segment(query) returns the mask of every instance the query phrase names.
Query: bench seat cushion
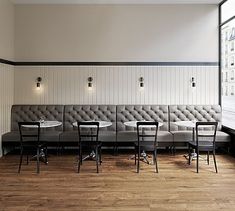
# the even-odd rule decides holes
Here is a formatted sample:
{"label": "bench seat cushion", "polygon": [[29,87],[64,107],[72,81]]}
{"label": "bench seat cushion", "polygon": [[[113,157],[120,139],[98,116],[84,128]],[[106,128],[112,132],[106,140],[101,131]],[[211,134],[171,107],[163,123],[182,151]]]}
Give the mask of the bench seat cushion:
{"label": "bench seat cushion", "polygon": [[[170,132],[166,131],[158,131],[157,138],[157,142],[160,142],[158,143],[162,142],[173,143],[173,136]],[[145,133],[148,135],[154,132],[152,131],[146,131]]]}
{"label": "bench seat cushion", "polygon": [[[67,132],[63,132],[60,137],[60,141],[63,142],[78,142],[78,131],[65,131]],[[113,131],[99,131],[99,140],[102,142],[115,142],[116,140],[116,133]]]}
{"label": "bench seat cushion", "polygon": [[[172,133],[174,138],[174,142],[189,142],[187,141],[192,140],[192,131],[174,131],[170,132]],[[217,131],[216,138],[216,142],[221,142],[225,143],[226,142],[230,142],[230,136],[226,133],[221,131]],[[203,132],[199,132],[202,134],[203,134]]]}
{"label": "bench seat cushion", "polygon": [[[59,131],[45,131],[47,132],[42,132],[41,135],[41,139],[42,141],[53,142],[57,142],[59,141],[59,137],[61,132]],[[10,132],[3,134],[2,138],[2,142],[3,144],[8,142],[12,143],[13,142],[19,142],[20,140],[20,136],[18,131],[13,131],[11,132]]]}
{"label": "bench seat cushion", "polygon": [[117,133],[117,142],[135,142],[137,139],[137,132],[135,131],[120,131],[118,132]]}
{"label": "bench seat cushion", "polygon": [[[117,140],[120,142],[125,142],[123,141],[130,142],[135,142],[137,139],[137,132],[135,131],[120,131],[122,132],[118,132]],[[167,131],[158,131],[157,141],[160,142],[166,142],[168,143],[173,142],[173,137],[171,133]],[[145,131],[145,134],[152,134],[155,132],[151,131]]]}

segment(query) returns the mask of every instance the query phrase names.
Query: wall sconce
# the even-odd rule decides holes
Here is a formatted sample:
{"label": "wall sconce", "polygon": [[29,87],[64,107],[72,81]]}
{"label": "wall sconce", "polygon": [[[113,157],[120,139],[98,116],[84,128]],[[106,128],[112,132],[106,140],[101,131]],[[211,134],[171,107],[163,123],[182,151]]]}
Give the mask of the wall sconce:
{"label": "wall sconce", "polygon": [[88,89],[92,89],[92,84],[93,78],[92,77],[88,77],[87,81],[88,79]]}
{"label": "wall sconce", "polygon": [[139,79],[139,84],[140,88],[144,88],[144,79],[145,78],[141,77]]}
{"label": "wall sconce", "polygon": [[195,78],[193,77],[192,76],[191,81],[192,88],[195,88],[196,86]]}
{"label": "wall sconce", "polygon": [[37,90],[40,90],[42,78],[41,77],[37,77],[36,82],[36,86]]}

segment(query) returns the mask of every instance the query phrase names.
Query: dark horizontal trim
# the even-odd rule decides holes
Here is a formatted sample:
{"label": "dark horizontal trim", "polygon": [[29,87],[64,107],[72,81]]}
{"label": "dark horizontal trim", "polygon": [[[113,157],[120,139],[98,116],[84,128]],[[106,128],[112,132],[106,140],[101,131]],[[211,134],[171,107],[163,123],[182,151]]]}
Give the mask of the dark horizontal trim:
{"label": "dark horizontal trim", "polygon": [[3,59],[0,58],[0,63],[11,65],[15,65],[16,64],[12,61],[7,60]]}
{"label": "dark horizontal trim", "polygon": [[232,17],[220,24],[220,28],[221,27],[231,21],[235,18],[235,16],[232,16]]}
{"label": "dark horizontal trim", "polygon": [[217,66],[220,64],[217,62],[15,62],[15,65],[18,66]]}
{"label": "dark horizontal trim", "polygon": [[217,66],[220,64],[217,62],[15,62],[2,59],[0,59],[0,63],[1,63],[18,66]]}

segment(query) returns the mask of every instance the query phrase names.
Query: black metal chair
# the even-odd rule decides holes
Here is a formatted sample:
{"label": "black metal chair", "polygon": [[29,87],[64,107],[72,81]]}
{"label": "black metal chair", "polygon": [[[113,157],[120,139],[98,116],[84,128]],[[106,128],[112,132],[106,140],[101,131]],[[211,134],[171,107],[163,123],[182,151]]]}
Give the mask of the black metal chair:
{"label": "black metal chair", "polygon": [[47,147],[45,142],[40,141],[40,123],[38,122],[18,122],[20,137],[20,165],[19,163],[18,173],[20,173],[22,162],[24,151],[27,151],[27,165],[28,163],[28,159],[29,151],[36,149],[37,153],[35,157],[37,161],[37,173],[41,172],[40,171],[40,162],[41,152],[44,148],[45,150],[45,163],[47,163]]}
{"label": "black metal chair", "polygon": [[[191,164],[191,149],[192,149],[196,150],[197,156],[196,164],[197,174],[199,171],[199,152],[202,151],[207,152],[207,162],[209,166],[209,156],[211,151],[213,154],[214,163],[215,167],[216,173],[218,172],[217,167],[215,155],[215,151],[216,145],[215,147],[216,134],[217,130],[218,122],[196,122],[196,139],[188,143],[189,157],[188,163]],[[212,130],[203,130],[203,127],[210,127],[211,125]]]}
{"label": "black metal chair", "polygon": [[[99,132],[99,122],[77,122],[78,128],[78,133],[79,141],[78,139],[79,150],[78,169],[78,174],[80,171],[80,165],[82,165],[83,160],[84,160],[89,157],[94,158],[95,158],[96,162],[96,169],[98,174],[99,172],[99,164],[101,164],[101,147],[102,145],[101,140],[100,142],[98,138]],[[92,156],[89,155],[85,158],[83,158],[83,155],[84,149],[93,150],[94,154],[93,152]]]}
{"label": "black metal chair", "polygon": [[[137,158],[138,158],[137,163],[137,173],[139,173],[140,165],[140,163],[141,151],[145,150],[152,151],[153,153],[153,161],[155,165],[156,171],[156,173],[158,173],[157,154],[157,145],[158,147],[157,138],[158,126],[158,122],[137,122],[137,135],[138,139],[136,143],[135,141],[135,165],[136,163],[136,155],[138,155]],[[145,127],[154,128],[154,130],[150,131],[143,131],[147,128]]]}

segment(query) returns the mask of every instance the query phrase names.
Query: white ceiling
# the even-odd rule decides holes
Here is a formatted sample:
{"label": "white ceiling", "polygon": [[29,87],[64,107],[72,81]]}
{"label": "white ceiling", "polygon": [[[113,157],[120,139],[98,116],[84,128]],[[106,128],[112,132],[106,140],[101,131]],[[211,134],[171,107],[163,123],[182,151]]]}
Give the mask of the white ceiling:
{"label": "white ceiling", "polygon": [[9,0],[12,2],[16,4],[217,4],[221,2],[223,0]]}

